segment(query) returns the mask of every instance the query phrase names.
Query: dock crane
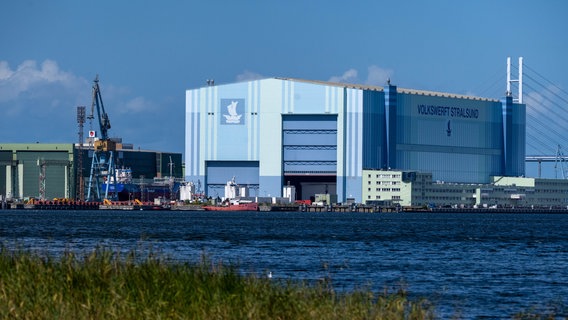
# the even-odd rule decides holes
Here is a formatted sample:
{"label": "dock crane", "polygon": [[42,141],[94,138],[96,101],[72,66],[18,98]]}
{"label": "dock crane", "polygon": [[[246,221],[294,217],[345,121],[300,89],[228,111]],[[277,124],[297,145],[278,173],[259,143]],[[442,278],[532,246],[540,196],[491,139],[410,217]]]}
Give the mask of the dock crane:
{"label": "dock crane", "polygon": [[110,183],[115,180],[115,173],[116,169],[114,155],[116,148],[116,142],[111,140],[108,135],[108,131],[111,127],[109,117],[105,110],[100,91],[98,74],[94,81],[92,95],[91,114],[87,117],[92,121],[94,118],[95,107],[97,114],[100,132],[98,137],[93,144],[93,153],[88,188],[87,201],[100,201],[108,198],[110,187]]}

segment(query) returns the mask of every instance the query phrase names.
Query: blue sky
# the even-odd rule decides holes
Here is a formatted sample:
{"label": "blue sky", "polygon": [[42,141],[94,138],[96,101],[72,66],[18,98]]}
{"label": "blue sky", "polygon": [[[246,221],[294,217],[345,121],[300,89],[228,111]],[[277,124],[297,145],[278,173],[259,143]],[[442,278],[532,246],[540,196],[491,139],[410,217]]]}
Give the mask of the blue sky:
{"label": "blue sky", "polygon": [[[214,79],[217,84],[274,76],[383,85],[387,77],[400,87],[500,98],[505,91],[506,58],[523,56],[526,64],[564,90],[568,91],[567,67],[568,45],[565,34],[568,29],[568,1],[454,1],[344,1],[326,0],[304,1],[115,1],[3,0],[0,5],[0,142],[77,142],[76,105],[90,106],[92,80],[99,74],[103,100],[112,125],[109,134],[141,148],[184,153],[185,90],[205,86],[207,79]],[[85,132],[91,127],[86,122]]]}

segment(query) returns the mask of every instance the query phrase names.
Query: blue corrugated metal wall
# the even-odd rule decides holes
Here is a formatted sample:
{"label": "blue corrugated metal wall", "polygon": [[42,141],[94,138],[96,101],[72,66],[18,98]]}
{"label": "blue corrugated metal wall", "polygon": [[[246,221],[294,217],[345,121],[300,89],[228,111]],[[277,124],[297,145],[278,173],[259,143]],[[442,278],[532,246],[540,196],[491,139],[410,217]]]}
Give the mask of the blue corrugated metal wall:
{"label": "blue corrugated metal wall", "polygon": [[[525,163],[524,159],[525,151],[526,105],[513,103],[513,96],[507,96],[502,102],[504,142],[504,155],[503,159],[504,167],[504,175],[513,176],[523,176],[525,173]],[[518,156],[522,154],[522,157]]]}
{"label": "blue corrugated metal wall", "polygon": [[362,164],[363,168],[377,169],[386,168],[387,164],[386,141],[386,129],[385,112],[384,93],[377,91],[365,91],[363,94],[363,155]]}
{"label": "blue corrugated metal wall", "polygon": [[417,170],[425,172],[432,172],[434,180],[468,183],[488,183],[490,176],[504,174],[503,167],[503,134],[501,104],[497,101],[487,101],[417,94],[399,93],[397,98],[396,147],[396,162],[392,169],[407,170]]}
{"label": "blue corrugated metal wall", "polygon": [[337,115],[282,115],[283,152],[284,174],[297,173],[307,174],[311,173],[326,174],[331,174],[335,175],[337,171]]}

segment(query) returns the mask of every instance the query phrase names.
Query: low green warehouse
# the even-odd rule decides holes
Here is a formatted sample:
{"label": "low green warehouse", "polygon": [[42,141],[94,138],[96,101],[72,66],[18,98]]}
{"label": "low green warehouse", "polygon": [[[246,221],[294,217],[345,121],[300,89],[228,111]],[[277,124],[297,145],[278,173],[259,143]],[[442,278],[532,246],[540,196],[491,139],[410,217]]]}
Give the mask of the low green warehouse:
{"label": "low green warehouse", "polygon": [[[88,184],[93,150],[86,145],[79,149],[77,144],[67,143],[56,144],[52,143],[0,143],[0,198],[9,200],[30,198],[47,199],[61,198],[76,199],[84,199],[84,193],[81,197],[81,191],[85,192]],[[116,167],[127,167],[132,169],[132,176],[139,181],[145,179],[150,181],[156,178],[170,176],[177,178],[183,178],[182,153],[169,153],[143,150],[125,149],[118,149],[116,153]],[[81,163],[84,170],[77,170]],[[77,174],[82,171],[83,180]],[[84,188],[80,188],[82,182]]]}

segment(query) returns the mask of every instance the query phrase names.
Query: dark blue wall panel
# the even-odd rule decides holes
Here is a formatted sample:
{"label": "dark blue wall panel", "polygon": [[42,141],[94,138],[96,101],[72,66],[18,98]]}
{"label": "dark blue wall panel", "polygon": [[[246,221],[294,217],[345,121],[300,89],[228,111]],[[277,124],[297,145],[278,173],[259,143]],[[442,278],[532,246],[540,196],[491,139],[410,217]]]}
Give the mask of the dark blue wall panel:
{"label": "dark blue wall panel", "polygon": [[206,161],[207,184],[220,184],[224,185],[228,181],[235,177],[237,184],[242,185],[259,184],[259,161]]}

